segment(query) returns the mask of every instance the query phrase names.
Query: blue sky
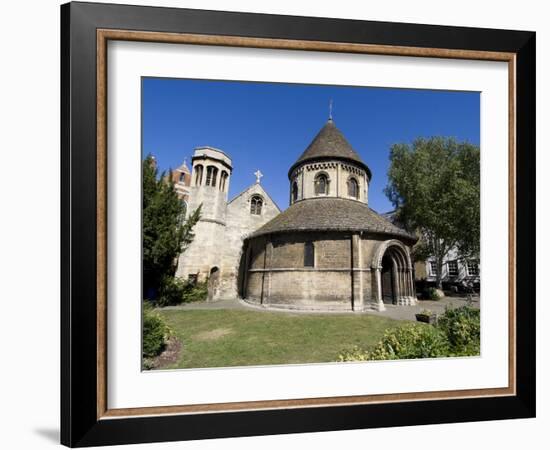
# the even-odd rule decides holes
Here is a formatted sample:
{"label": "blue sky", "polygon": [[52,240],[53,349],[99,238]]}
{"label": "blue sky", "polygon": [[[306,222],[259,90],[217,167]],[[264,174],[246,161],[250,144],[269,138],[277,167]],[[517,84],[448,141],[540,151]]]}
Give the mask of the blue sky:
{"label": "blue sky", "polygon": [[378,212],[387,212],[393,207],[382,191],[387,183],[389,149],[393,143],[409,143],[417,137],[450,136],[479,145],[480,111],[479,93],[423,90],[290,84],[174,79],[144,78],[142,86],[142,152],[154,154],[161,170],[178,167],[186,156],[189,165],[194,147],[207,145],[222,149],[233,159],[233,171],[230,182],[230,199],[255,182],[254,172],[259,168],[264,175],[262,185],[283,210],[288,206],[289,191],[288,170],[327,121],[329,100],[333,100],[333,117],[335,123],[371,170],[373,175],[369,192],[369,205]]}

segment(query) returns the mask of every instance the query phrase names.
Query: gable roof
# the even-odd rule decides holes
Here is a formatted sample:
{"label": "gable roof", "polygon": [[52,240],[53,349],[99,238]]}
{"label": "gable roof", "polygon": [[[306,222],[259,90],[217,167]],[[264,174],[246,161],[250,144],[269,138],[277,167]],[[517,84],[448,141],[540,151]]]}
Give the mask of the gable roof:
{"label": "gable roof", "polygon": [[259,187],[262,194],[263,195],[268,198],[280,213],[282,210],[277,204],[271,197],[263,187],[260,183],[254,183],[247,188],[242,191],[230,200],[227,204],[228,206],[232,204],[236,199],[254,190],[255,187]]}
{"label": "gable roof", "polygon": [[293,170],[299,165],[307,161],[314,160],[331,159],[335,158],[342,159],[356,163],[363,167],[367,172],[369,179],[371,178],[371,171],[358,154],[352,147],[339,129],[335,125],[333,120],[329,119],[321,129],[306,149],[292,166],[289,171],[289,179]]}

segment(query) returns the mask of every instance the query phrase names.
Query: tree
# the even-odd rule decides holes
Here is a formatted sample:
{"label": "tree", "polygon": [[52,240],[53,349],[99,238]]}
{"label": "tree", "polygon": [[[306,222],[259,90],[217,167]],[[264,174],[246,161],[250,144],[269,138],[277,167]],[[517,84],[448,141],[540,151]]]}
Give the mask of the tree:
{"label": "tree", "polygon": [[417,139],[411,144],[395,144],[390,149],[390,168],[388,172],[388,185],[384,191],[396,209],[397,219],[409,229],[418,230],[421,238],[413,251],[417,260],[422,259],[431,254],[436,261],[436,286],[441,289],[441,278],[444,256],[453,248],[457,248],[461,256],[465,258],[478,257],[480,240],[480,148],[467,142],[457,142],[454,138],[434,137],[427,139]]}
{"label": "tree", "polygon": [[166,177],[164,173],[159,177],[156,165],[152,156],[148,155],[143,162],[143,237],[143,291],[145,296],[154,299],[165,277],[174,277],[177,258],[188,246],[194,238],[193,228],[200,219],[201,209],[200,205],[185,221],[185,206],[177,196],[171,176]]}

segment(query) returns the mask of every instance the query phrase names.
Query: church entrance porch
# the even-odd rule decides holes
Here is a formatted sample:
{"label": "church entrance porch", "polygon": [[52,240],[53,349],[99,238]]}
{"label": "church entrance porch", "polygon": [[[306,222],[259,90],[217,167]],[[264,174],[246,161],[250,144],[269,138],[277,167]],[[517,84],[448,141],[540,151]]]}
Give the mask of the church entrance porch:
{"label": "church entrance porch", "polygon": [[373,257],[372,267],[375,273],[374,282],[376,286],[373,290],[375,303],[378,303],[378,310],[384,310],[384,304],[407,305],[416,305],[417,301],[414,286],[412,266],[408,249],[404,244],[397,240],[389,240],[380,244]]}
{"label": "church entrance porch", "polygon": [[395,302],[394,287],[393,262],[391,258],[388,254],[385,254],[382,261],[382,271],[381,275],[382,291],[382,297],[383,303],[388,304],[392,304]]}

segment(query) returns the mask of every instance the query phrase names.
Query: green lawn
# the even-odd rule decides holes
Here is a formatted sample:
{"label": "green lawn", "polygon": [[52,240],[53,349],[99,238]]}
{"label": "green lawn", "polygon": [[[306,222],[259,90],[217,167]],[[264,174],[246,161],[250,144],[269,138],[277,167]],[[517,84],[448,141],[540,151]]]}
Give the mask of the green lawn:
{"label": "green lawn", "polygon": [[371,346],[378,342],[385,329],[397,325],[399,321],[380,317],[364,315],[296,314],[280,312],[248,311],[238,310],[158,310],[183,344],[178,363],[163,368],[190,368],[325,362],[336,361],[341,350],[356,345],[363,347]]}

